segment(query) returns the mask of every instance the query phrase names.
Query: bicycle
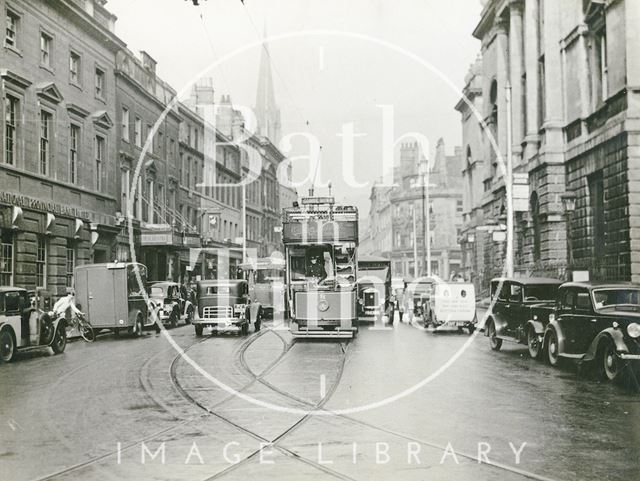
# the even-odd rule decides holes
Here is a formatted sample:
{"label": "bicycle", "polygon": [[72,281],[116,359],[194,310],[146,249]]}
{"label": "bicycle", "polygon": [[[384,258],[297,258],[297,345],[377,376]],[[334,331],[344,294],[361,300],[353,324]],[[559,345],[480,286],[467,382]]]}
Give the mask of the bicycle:
{"label": "bicycle", "polygon": [[95,339],[95,333],[89,321],[81,314],[76,314],[70,321],[67,327],[67,331],[71,330],[75,328],[83,339],[87,342],[93,342]]}

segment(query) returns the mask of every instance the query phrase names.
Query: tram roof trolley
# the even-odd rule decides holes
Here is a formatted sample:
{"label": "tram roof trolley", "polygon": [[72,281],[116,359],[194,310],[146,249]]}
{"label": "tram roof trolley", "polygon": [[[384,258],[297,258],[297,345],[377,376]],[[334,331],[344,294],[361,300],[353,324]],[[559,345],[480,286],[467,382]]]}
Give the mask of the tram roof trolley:
{"label": "tram roof trolley", "polygon": [[352,338],[357,331],[357,289],[358,210],[355,206],[337,206],[333,197],[306,197],[301,200],[301,207],[284,208],[282,234],[285,247],[285,277],[290,305],[290,328],[294,338]]}

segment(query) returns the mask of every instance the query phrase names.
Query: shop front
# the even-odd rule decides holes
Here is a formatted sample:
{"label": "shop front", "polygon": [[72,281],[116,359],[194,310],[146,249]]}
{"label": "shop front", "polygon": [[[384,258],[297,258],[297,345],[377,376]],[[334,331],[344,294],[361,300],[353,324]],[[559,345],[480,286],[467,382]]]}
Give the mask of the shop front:
{"label": "shop front", "polygon": [[74,266],[92,262],[100,262],[113,259],[115,239],[118,229],[113,218],[67,205],[50,201],[45,201],[19,194],[0,192],[0,285],[11,285],[28,289],[43,288],[55,296],[65,295],[74,285]]}

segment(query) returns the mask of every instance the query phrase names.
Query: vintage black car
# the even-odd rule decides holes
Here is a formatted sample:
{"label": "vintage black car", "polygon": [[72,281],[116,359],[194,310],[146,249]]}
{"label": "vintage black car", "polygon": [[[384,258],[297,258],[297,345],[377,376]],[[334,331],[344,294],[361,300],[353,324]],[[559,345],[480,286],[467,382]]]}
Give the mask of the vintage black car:
{"label": "vintage black car", "polygon": [[[196,335],[201,336],[205,328],[209,328],[213,333],[224,332],[234,332],[245,335],[249,332],[249,327],[252,320],[250,307],[252,303],[249,294],[248,282],[244,280],[203,280],[198,283],[198,304],[193,323]],[[260,330],[260,318],[253,318],[254,331]]]}
{"label": "vintage black car", "polygon": [[562,281],[549,278],[499,278],[491,280],[491,292],[492,308],[485,325],[485,335],[489,337],[491,348],[498,351],[501,347],[504,339],[527,345],[531,357],[536,358],[540,356],[545,329],[549,321],[549,315],[553,312],[558,289]]}
{"label": "vintage black car", "polygon": [[154,310],[160,321],[164,324],[168,324],[172,327],[176,327],[180,319],[184,319],[186,324],[192,323],[195,307],[190,300],[186,288],[182,290],[180,284],[170,281],[154,282],[150,285],[149,292],[150,308]]}
{"label": "vintage black car", "polygon": [[558,365],[561,359],[577,359],[587,362],[594,362],[598,373],[604,379],[613,380],[617,379],[626,363],[633,362],[636,369],[640,360],[640,286],[626,283],[612,283],[570,282],[562,285],[558,293],[555,312],[551,317],[545,331],[544,344],[549,363],[554,366]]}

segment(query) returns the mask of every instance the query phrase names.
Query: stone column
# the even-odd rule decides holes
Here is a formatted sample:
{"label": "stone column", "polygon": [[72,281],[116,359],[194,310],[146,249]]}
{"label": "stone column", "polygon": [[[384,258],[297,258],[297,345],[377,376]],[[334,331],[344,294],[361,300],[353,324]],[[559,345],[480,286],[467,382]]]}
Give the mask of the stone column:
{"label": "stone column", "polygon": [[[506,118],[507,113],[506,104],[506,93],[505,89],[508,78],[509,78],[508,51],[509,40],[507,32],[507,25],[504,19],[498,18],[495,25],[496,35],[496,69],[497,91],[497,102],[498,118],[497,141],[499,149],[504,161],[506,162],[507,125]],[[499,177],[503,176],[503,169],[499,167],[497,172]]]}
{"label": "stone column", "polygon": [[527,82],[526,86],[527,94],[527,105],[525,105],[527,120],[527,128],[525,134],[525,144],[524,159],[529,160],[537,153],[539,146],[539,136],[538,129],[540,122],[538,115],[538,94],[539,90],[538,79],[538,59],[540,54],[538,50],[537,40],[538,36],[538,11],[537,2],[533,1],[528,1],[525,6],[524,15],[525,29],[526,35],[524,45],[525,65],[525,69],[527,76]]}
{"label": "stone column", "polygon": [[510,81],[512,89],[512,135],[513,143],[512,148],[514,159],[514,166],[517,166],[522,156],[522,149],[521,144],[524,137],[523,112],[523,88],[522,81],[524,61],[523,40],[523,16],[524,4],[523,0],[515,0],[510,3],[509,14],[510,23],[509,36],[509,55]]}

